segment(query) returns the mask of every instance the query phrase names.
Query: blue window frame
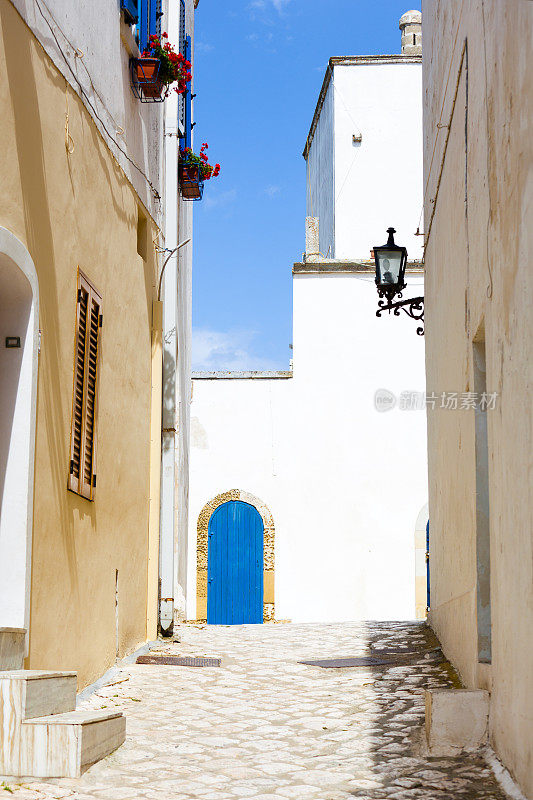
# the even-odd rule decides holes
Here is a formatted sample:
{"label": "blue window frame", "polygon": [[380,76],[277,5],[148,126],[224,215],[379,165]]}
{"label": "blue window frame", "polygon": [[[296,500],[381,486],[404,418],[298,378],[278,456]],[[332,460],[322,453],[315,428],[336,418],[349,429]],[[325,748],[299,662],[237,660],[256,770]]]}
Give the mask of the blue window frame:
{"label": "blue window frame", "polygon": [[184,53],[185,49],[186,27],[186,17],[185,0],[180,0],[180,9],[179,32],[179,52]]}
{"label": "blue window frame", "polygon": [[157,0],[156,11],[156,32],[158,36],[161,36],[161,20],[163,15],[162,8],[162,0]]}

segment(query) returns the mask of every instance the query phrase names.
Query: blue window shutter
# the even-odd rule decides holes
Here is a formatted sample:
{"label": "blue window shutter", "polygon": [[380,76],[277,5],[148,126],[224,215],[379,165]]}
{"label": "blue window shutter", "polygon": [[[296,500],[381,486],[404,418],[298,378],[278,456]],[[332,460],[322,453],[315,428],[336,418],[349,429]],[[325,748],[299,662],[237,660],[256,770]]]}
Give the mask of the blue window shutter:
{"label": "blue window shutter", "polygon": [[141,51],[145,49],[151,35],[160,35],[161,31],[161,0],[139,0],[140,9],[139,18],[139,46]]}
{"label": "blue window shutter", "polygon": [[147,47],[149,32],[149,0],[139,0],[139,20],[138,24],[139,28],[139,49],[143,52]]}
{"label": "blue window shutter", "polygon": [[[186,44],[185,41],[186,22],[185,11],[185,0],[180,0],[179,40],[179,52],[185,55]],[[178,121],[180,132],[185,132],[185,98],[183,94],[178,95]]]}
{"label": "blue window shutter", "polygon": [[157,15],[158,7],[158,0],[148,0],[149,6],[149,35],[156,35],[158,26],[158,13]]}
{"label": "blue window shutter", "polygon": [[[192,147],[192,106],[191,85],[190,81],[187,86],[187,90],[185,94],[185,147]],[[186,35],[185,42],[185,50],[184,55],[187,60],[191,61],[192,50],[191,49],[191,37]]]}

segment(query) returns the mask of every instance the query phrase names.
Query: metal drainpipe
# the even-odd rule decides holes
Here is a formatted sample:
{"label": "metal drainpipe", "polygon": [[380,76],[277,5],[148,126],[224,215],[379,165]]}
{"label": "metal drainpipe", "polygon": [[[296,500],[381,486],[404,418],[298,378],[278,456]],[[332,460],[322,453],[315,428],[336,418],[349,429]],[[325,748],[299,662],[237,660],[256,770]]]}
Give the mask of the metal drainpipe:
{"label": "metal drainpipe", "polygon": [[[188,239],[171,249],[163,264],[160,277],[159,296],[162,285],[164,289],[163,318],[163,373],[162,418],[161,483],[160,527],[160,594],[159,625],[162,634],[170,636],[173,632],[174,610],[174,564],[176,511],[175,506],[175,481],[177,414],[176,382],[177,378],[177,288],[178,266],[177,251],[192,240]],[[170,269],[165,270],[173,255],[176,260]],[[167,226],[172,230],[172,222]]]}
{"label": "metal drainpipe", "polygon": [[[175,559],[177,515],[176,510],[176,469],[178,445],[178,421],[179,417],[177,345],[178,317],[178,250],[192,240],[189,238],[178,244],[179,214],[178,160],[179,140],[177,94],[171,93],[164,105],[164,145],[163,149],[165,228],[165,248],[167,255],[162,268],[160,289],[163,295],[163,375],[160,536],[159,576],[160,580],[159,627],[163,635],[172,636],[175,610]],[[172,0],[168,4],[167,30],[180,31],[180,2]],[[194,14],[186,26],[186,30],[192,29]]]}
{"label": "metal drainpipe", "polygon": [[[173,634],[174,611],[175,476],[175,433],[177,424],[176,403],[176,379],[177,341],[176,336],[177,314],[177,292],[178,198],[177,170],[178,154],[177,120],[178,116],[177,97],[173,92],[164,105],[164,136],[163,159],[165,226],[165,248],[166,256],[160,275],[159,293],[163,298],[163,361],[161,477],[159,570],[160,586],[159,626],[161,634],[169,636]],[[169,27],[175,3],[169,5]]]}

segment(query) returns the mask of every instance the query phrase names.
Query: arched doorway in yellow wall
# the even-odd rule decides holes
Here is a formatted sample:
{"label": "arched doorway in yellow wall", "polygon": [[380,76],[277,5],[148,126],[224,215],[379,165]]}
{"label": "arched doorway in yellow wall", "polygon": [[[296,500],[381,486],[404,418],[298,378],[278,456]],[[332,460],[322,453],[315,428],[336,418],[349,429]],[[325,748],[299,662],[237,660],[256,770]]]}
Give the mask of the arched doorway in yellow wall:
{"label": "arched doorway in yellow wall", "polygon": [[198,518],[197,529],[197,591],[196,614],[197,621],[207,621],[207,587],[208,559],[208,539],[209,523],[213,514],[220,506],[231,501],[241,501],[254,507],[262,518],[264,535],[263,546],[263,622],[274,621],[275,613],[274,582],[275,556],[275,531],[273,517],[267,506],[258,498],[248,492],[237,489],[233,489],[216,496],[203,507]]}
{"label": "arched doorway in yellow wall", "polygon": [[29,615],[31,548],[33,524],[33,490],[39,333],[39,303],[37,274],[31,256],[19,239],[7,229],[0,227],[0,628],[29,629]]}

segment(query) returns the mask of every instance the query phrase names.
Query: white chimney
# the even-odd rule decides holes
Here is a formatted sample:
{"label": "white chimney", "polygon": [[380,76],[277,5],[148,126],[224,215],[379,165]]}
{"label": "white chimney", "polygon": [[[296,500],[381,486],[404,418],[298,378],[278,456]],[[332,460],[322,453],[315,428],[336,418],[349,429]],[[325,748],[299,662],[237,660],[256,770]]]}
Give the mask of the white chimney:
{"label": "white chimney", "polygon": [[412,10],[403,14],[399,21],[399,27],[401,31],[401,51],[402,55],[422,55],[422,30],[421,26],[422,18],[420,11]]}
{"label": "white chimney", "polygon": [[306,217],[306,246],[305,261],[316,261],[320,260],[319,247],[319,218],[315,217]]}

